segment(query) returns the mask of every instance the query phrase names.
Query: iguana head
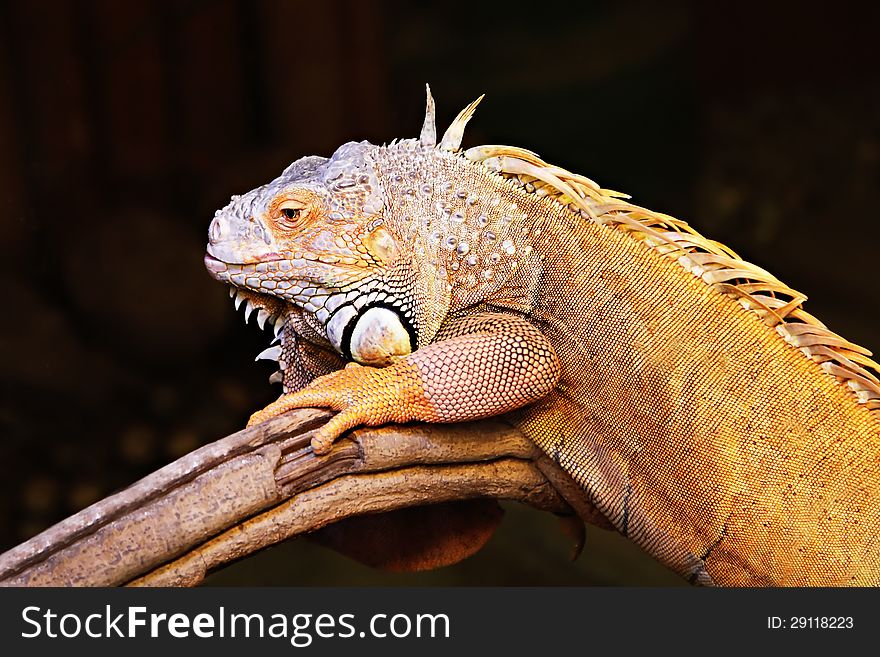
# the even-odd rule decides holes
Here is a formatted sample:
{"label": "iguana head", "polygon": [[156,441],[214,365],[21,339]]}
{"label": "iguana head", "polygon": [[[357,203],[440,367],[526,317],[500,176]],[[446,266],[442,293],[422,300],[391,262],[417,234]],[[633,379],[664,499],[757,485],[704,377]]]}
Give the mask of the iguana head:
{"label": "iguana head", "polygon": [[211,224],[205,264],[214,277],[246,292],[245,299],[275,318],[281,308],[272,298],[301,307],[311,315],[312,323],[340,353],[368,362],[384,356],[359,347],[368,333],[382,332],[385,356],[410,352],[410,335],[392,301],[377,293],[371,298],[397,254],[397,244],[383,224],[385,201],[371,153],[375,145],[351,142],[342,146],[329,158],[307,157],[294,162],[276,179],[241,196],[234,197],[226,207],[217,211]]}
{"label": "iguana head", "polygon": [[[401,236],[400,217],[389,217],[400,204],[387,195],[403,194],[398,180],[404,172],[384,170],[380,158],[393,148],[350,142],[337,149],[330,158],[306,157],[292,163],[276,180],[235,198],[216,213],[210,226],[205,265],[214,277],[233,286],[232,294],[237,303],[246,302],[246,310],[258,309],[261,322],[281,320],[288,303],[300,307],[310,325],[342,355],[367,364],[384,364],[415,349],[420,338],[438,327],[449,286],[445,276],[414,276],[412,235]],[[458,150],[464,126],[476,102],[459,116],[437,147],[433,103],[429,91],[428,111],[420,139],[398,142],[405,152],[409,171],[426,170],[435,152]],[[408,181],[407,188],[422,187],[432,181]],[[418,199],[429,205],[433,199]]]}

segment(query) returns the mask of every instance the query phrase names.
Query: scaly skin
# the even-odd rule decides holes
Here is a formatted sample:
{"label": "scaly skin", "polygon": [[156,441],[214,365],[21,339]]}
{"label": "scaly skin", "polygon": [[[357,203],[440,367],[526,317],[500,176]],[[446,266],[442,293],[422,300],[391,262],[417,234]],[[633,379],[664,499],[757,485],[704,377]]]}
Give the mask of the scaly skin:
{"label": "scaly skin", "polygon": [[870,353],[834,334],[802,310],[804,296],[679,221],[634,206],[586,179],[546,164],[524,149],[487,146],[460,152],[461,132],[475,105],[463,111],[437,145],[431,97],[421,138],[384,146],[346,144],[328,160],[308,157],[293,164],[275,181],[232,201],[212,222],[206,264],[215,277],[234,286],[234,295],[276,328],[282,344],[266,352],[281,363],[283,397],[251,418],[253,424],[294,407],[325,406],[339,411],[312,442],[319,453],[351,427],[408,421],[447,422],[503,415],[570,473],[590,501],[617,529],[693,583],[740,585],[877,585],[880,581],[880,386]]}

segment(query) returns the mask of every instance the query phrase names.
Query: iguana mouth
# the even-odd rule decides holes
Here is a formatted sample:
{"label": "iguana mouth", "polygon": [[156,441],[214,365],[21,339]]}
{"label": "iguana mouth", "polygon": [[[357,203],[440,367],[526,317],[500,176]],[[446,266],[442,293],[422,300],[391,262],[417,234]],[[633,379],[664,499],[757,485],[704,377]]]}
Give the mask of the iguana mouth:
{"label": "iguana mouth", "polygon": [[204,257],[204,261],[207,269],[212,273],[225,271],[227,267],[226,263],[216,258],[209,253],[206,253]]}
{"label": "iguana mouth", "polygon": [[368,273],[363,268],[340,262],[327,261],[323,258],[319,259],[309,254],[297,253],[295,259],[283,258],[247,263],[232,263],[223,261],[206,252],[204,259],[204,264],[212,277],[222,282],[253,290],[258,294],[281,298],[289,302],[300,301],[306,304],[308,295],[301,295],[302,291],[311,288],[320,288],[326,290],[335,290],[359,283]]}
{"label": "iguana mouth", "polygon": [[204,257],[204,263],[210,274],[219,280],[226,282],[235,282],[231,280],[232,276],[245,276],[249,274],[256,275],[260,273],[264,273],[269,267],[269,263],[279,263],[286,260],[283,258],[278,258],[250,263],[229,263],[219,259],[207,252]]}

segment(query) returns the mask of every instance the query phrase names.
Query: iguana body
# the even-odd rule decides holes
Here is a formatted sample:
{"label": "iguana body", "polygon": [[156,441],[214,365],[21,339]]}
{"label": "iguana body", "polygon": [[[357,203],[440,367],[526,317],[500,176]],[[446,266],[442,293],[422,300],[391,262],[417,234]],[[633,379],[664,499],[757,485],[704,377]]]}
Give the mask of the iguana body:
{"label": "iguana body", "polygon": [[461,134],[476,104],[464,109],[437,146],[431,97],[421,138],[387,145],[346,144],[329,159],[306,158],[291,165],[277,180],[234,200],[214,217],[206,263],[214,276],[237,287],[236,296],[274,322],[282,344],[267,355],[281,360],[285,394],[251,421],[303,406],[328,406],[340,411],[314,440],[315,450],[324,451],[342,432],[357,425],[412,421],[449,422],[503,414],[571,474],[591,501],[618,530],[692,582],[732,585],[876,585],[880,583],[880,390],[871,354],[835,335],[800,308],[805,297],[679,221],[640,208],[521,149],[489,146],[460,151]]}

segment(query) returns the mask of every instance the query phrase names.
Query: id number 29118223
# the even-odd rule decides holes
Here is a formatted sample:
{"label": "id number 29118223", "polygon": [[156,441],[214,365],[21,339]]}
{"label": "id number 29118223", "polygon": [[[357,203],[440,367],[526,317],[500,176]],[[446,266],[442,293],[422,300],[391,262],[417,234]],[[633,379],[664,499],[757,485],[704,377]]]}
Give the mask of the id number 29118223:
{"label": "id number 29118223", "polygon": [[792,616],[787,618],[776,616],[767,616],[767,629],[774,629],[852,629],[854,626],[854,620],[852,616]]}

